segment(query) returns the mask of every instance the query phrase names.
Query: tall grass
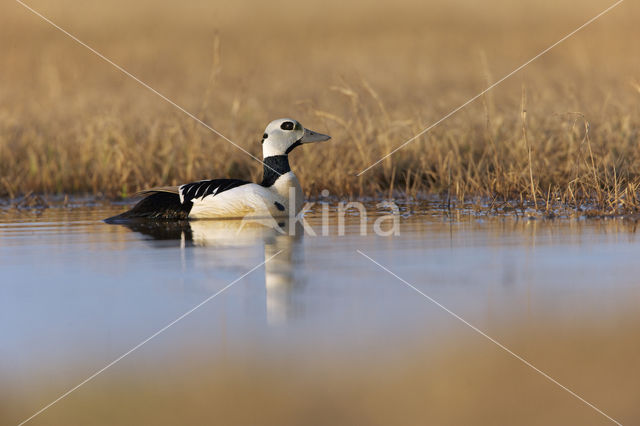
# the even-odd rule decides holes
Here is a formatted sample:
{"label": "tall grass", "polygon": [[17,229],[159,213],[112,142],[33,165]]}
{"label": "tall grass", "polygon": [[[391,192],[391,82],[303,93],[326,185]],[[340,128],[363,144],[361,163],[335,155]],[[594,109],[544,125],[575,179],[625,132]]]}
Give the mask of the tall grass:
{"label": "tall grass", "polygon": [[[596,206],[607,212],[634,212],[639,208],[640,160],[638,129],[640,122],[640,58],[635,53],[639,31],[632,18],[640,12],[639,5],[627,2],[446,121],[358,178],[356,174],[606,7],[608,2],[589,0],[576,9],[568,2],[511,2],[492,0],[480,7],[471,2],[420,2],[413,0],[383,3],[325,1],[304,3],[281,0],[264,5],[250,1],[234,3],[194,2],[186,5],[174,0],[102,3],[69,1],[54,4],[35,0],[31,5],[260,158],[262,129],[271,119],[290,115],[309,127],[333,135],[332,142],[294,150],[292,163],[309,196],[326,189],[339,196],[417,197],[435,193],[459,203],[479,197],[494,203],[509,201],[546,211],[558,204],[573,207]],[[0,196],[14,197],[30,191],[47,194],[87,193],[123,198],[145,187],[216,177],[261,178],[261,165],[17,5],[9,2],[0,5]]]}

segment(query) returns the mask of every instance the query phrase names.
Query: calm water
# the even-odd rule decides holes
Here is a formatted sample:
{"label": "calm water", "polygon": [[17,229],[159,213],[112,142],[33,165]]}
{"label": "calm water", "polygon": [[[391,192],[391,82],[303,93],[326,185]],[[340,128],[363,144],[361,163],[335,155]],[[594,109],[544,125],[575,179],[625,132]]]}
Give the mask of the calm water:
{"label": "calm water", "polygon": [[[160,227],[107,225],[99,220],[123,210],[117,207],[49,209],[39,214],[6,210],[0,213],[0,424],[17,424],[235,280],[233,285],[32,420],[29,424],[380,424],[606,424],[610,421],[357,252],[362,251],[428,296],[496,340],[623,424],[640,424],[640,242],[634,224],[618,220],[532,220],[478,217],[459,214],[448,217],[423,205],[400,218],[400,235],[385,237],[370,232],[377,213],[371,210],[366,237],[361,235],[358,216],[347,216],[345,236],[338,236],[335,213],[331,218],[329,236],[281,235],[269,228],[232,221],[204,222]],[[309,224],[320,234],[321,219],[318,211],[308,215]]]}

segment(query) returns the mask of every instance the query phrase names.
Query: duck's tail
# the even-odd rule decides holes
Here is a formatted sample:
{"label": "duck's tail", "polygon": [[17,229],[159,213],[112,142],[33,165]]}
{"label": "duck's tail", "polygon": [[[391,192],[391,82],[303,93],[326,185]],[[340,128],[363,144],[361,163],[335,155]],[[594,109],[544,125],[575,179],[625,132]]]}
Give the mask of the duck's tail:
{"label": "duck's tail", "polygon": [[190,202],[181,203],[177,187],[163,187],[161,188],[155,188],[138,193],[146,196],[141,200],[131,209],[121,214],[105,219],[105,223],[114,223],[125,222],[134,219],[173,220],[186,220],[193,204]]}

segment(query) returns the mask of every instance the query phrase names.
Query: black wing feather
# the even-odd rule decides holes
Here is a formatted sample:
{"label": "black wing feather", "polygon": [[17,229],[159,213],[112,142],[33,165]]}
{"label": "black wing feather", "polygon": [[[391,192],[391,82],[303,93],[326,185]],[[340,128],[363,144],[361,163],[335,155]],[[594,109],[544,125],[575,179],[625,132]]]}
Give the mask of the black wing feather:
{"label": "black wing feather", "polygon": [[121,214],[105,220],[108,223],[116,223],[138,218],[160,220],[186,220],[193,204],[189,201],[188,203],[181,203],[178,194],[165,192],[153,192],[141,200],[130,210]]}
{"label": "black wing feather", "polygon": [[237,179],[215,179],[211,180],[207,180],[181,185],[179,191],[185,203],[190,202],[194,199],[208,196],[214,194],[219,194],[225,191],[250,183],[250,182]]}

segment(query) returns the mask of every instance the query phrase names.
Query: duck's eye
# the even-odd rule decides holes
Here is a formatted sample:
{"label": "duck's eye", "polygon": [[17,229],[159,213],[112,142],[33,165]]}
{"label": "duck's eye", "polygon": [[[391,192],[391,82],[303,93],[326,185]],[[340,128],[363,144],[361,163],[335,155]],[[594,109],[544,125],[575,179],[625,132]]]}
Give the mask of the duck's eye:
{"label": "duck's eye", "polygon": [[294,128],[294,123],[289,121],[288,121],[281,124],[281,129],[286,130],[293,130]]}
{"label": "duck's eye", "polygon": [[268,138],[268,134],[266,133],[263,134],[263,139],[267,139]]}

